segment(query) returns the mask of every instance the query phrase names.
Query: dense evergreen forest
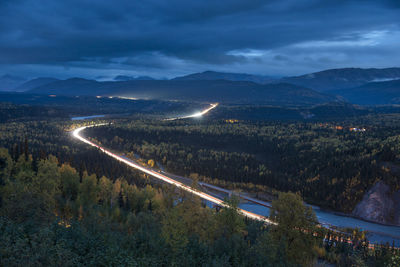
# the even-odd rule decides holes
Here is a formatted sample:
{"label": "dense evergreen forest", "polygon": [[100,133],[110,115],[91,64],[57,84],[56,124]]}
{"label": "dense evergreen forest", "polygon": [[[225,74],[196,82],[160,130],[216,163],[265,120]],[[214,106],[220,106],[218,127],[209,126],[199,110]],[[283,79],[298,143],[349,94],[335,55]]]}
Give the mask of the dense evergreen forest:
{"label": "dense evergreen forest", "polygon": [[288,266],[309,266],[318,258],[344,266],[396,264],[399,260],[397,253],[385,247],[369,251],[364,240],[354,235],[352,245],[339,242],[322,242],[322,237],[327,233],[316,227],[317,221],[312,209],[304,206],[300,196],[290,193],[281,193],[273,203],[271,215],[279,226],[266,226],[261,223],[244,218],[236,212],[237,199],[228,200],[230,207],[218,211],[206,207],[195,197],[168,187],[150,186],[140,188],[122,178],[113,180],[84,172],[82,176],[68,164],[60,164],[55,156],[50,156],[37,161],[24,151],[15,162],[4,147],[0,151],[0,265],[5,266],[73,266],[82,265],[105,266]]}
{"label": "dense evergreen forest", "polygon": [[[151,158],[171,172],[201,179],[227,187],[240,188],[260,194],[272,193],[271,218],[279,222],[279,226],[267,226],[239,215],[236,211],[237,199],[227,199],[232,208],[223,208],[218,211],[205,205],[201,200],[170,187],[151,181],[148,177],[109,158],[98,150],[80,143],[72,138],[70,130],[80,126],[105,121],[71,121],[63,108],[46,106],[42,109],[25,105],[3,104],[2,111],[5,115],[0,127],[0,156],[0,266],[73,266],[78,265],[121,266],[309,266],[318,261],[343,266],[396,266],[399,260],[398,251],[386,246],[370,251],[364,234],[354,231],[344,237],[353,239],[352,245],[335,241],[323,242],[323,237],[335,237],[339,234],[320,229],[312,211],[304,206],[302,199],[342,211],[341,205],[353,205],[376,179],[383,179],[395,189],[398,185],[393,168],[398,162],[398,130],[400,119],[398,115],[373,115],[327,123],[315,122],[242,121],[227,118],[175,121],[163,121],[145,112],[122,118],[112,117],[105,120],[113,125],[88,129],[83,133],[97,142],[133,157],[138,153],[146,162]],[[352,127],[365,128],[365,132],[348,130]],[[15,116],[7,116],[7,109],[13,110]],[[326,191],[320,194],[314,191],[325,187]],[[60,110],[55,113],[48,110]],[[278,193],[291,191],[296,193]]]}
{"label": "dense evergreen forest", "polygon": [[308,202],[339,211],[350,212],[361,199],[364,193],[377,181],[381,180],[390,185],[393,191],[400,188],[397,167],[400,162],[400,115],[375,115],[361,118],[328,123],[314,122],[256,122],[229,120],[163,122],[158,120],[123,120],[106,127],[88,129],[85,134],[108,147],[127,153],[127,155],[138,154],[146,159],[154,159],[171,172],[187,176],[199,176],[202,180],[229,187],[262,192],[275,190],[298,192]]}
{"label": "dense evergreen forest", "polygon": [[[193,103],[184,102],[153,100],[137,100],[128,98],[116,97],[71,96],[39,95],[0,92],[0,123],[9,122],[19,122],[32,120],[67,119],[71,117],[78,116],[98,114],[103,114],[109,117],[116,116],[139,116],[145,114],[148,116],[154,115],[161,116],[181,114],[193,111]],[[197,107],[207,106],[207,104],[196,103]]]}

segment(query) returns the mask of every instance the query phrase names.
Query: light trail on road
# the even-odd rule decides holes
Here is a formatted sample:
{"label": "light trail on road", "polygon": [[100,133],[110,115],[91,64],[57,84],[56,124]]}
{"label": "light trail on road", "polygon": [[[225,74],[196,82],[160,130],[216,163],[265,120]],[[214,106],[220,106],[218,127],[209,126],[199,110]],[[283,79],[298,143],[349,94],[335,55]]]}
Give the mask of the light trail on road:
{"label": "light trail on road", "polygon": [[[179,188],[202,198],[222,207],[230,207],[225,202],[215,197],[186,185],[156,171],[150,168],[142,166],[132,160],[130,160],[114,153],[96,144],[81,136],[80,133],[85,129],[92,127],[100,126],[109,125],[108,123],[102,123],[100,124],[85,126],[75,129],[72,133],[73,137],[93,147],[95,147],[109,156],[127,165],[154,177],[167,183],[175,186]],[[261,221],[267,224],[277,225],[277,223],[271,220],[264,216],[247,211],[243,209],[237,208],[237,211],[241,214],[249,218],[256,220]],[[340,242],[350,243],[351,245],[352,241],[344,239]],[[374,244],[369,244],[369,248],[374,248]]]}
{"label": "light trail on road", "polygon": [[[100,146],[81,136],[80,133],[87,128],[108,125],[111,123],[100,123],[98,124],[85,126],[75,129],[72,133],[73,137],[93,147],[95,147],[109,156],[127,165],[151,176],[195,195],[210,202],[223,207],[230,207],[225,202],[211,195],[186,185],[178,181],[171,177],[169,177],[167,173],[163,174],[151,168],[142,166],[136,162],[125,157],[114,153],[105,148]],[[249,218],[269,224],[277,225],[277,223],[262,215],[258,214],[239,208],[236,210],[241,214]],[[168,119],[171,120],[198,117],[203,115],[218,106],[218,103],[214,104],[210,104],[210,108],[198,113],[183,117]],[[269,207],[270,204],[247,196],[238,195],[242,198],[259,205]],[[199,184],[203,186],[212,188],[229,193],[231,191],[201,182]],[[352,244],[351,240],[340,237],[340,242]],[[343,234],[344,233],[326,226],[320,225],[320,226],[331,230],[334,232]],[[373,250],[377,244],[369,243],[368,248]],[[329,240],[323,239],[326,243]]]}
{"label": "light trail on road", "polygon": [[[113,153],[105,148],[98,145],[81,136],[80,134],[84,129],[92,127],[108,125],[107,123],[85,126],[75,129],[72,133],[73,137],[93,147],[95,147],[109,156],[123,163],[140,171],[174,186],[191,193],[201,198],[209,201],[217,205],[224,207],[228,207],[228,205],[221,200],[208,194],[201,191],[195,189],[182,183],[177,181],[150,168],[145,167],[131,160],[125,158],[120,155]],[[257,214],[238,208],[238,212],[250,218],[257,220],[262,221],[268,224],[276,224],[276,223],[261,215]]]}
{"label": "light trail on road", "polygon": [[177,117],[165,119],[165,120],[169,121],[181,119],[193,118],[197,118],[202,116],[204,115],[213,109],[217,107],[219,103],[213,103],[215,104],[210,104],[210,107],[200,112],[199,112],[186,116]]}
{"label": "light trail on road", "polygon": [[[142,166],[136,162],[125,157],[114,153],[105,148],[98,145],[81,136],[80,133],[87,128],[108,125],[111,123],[100,123],[98,124],[85,126],[75,129],[72,133],[73,137],[93,147],[95,147],[109,156],[127,165],[151,176],[195,195],[201,198],[209,201],[213,203],[222,207],[228,207],[230,206],[220,199],[191,187],[184,184],[166,175],[159,173],[158,171],[151,168]],[[249,218],[256,220],[261,221],[267,224],[277,225],[277,223],[273,221],[262,215],[258,214],[239,208],[236,210],[241,214]],[[247,200],[264,206],[268,206],[265,202],[246,196],[247,197],[240,196]],[[352,241],[342,237],[340,241],[345,243],[352,244]],[[377,244],[369,243],[368,248],[373,250]],[[321,225],[323,227],[331,230],[338,233],[343,233],[337,230],[332,229],[328,227]],[[202,186],[210,187],[214,187],[214,186],[200,182]],[[225,189],[217,187],[220,190],[225,190],[228,192],[230,191]]]}

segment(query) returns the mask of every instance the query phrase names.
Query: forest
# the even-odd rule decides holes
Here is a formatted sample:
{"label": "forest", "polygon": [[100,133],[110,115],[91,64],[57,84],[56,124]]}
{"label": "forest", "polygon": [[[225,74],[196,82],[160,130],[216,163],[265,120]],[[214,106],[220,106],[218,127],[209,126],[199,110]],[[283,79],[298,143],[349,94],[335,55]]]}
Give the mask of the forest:
{"label": "forest", "polygon": [[5,266],[78,266],[82,265],[109,266],[301,266],[310,266],[318,259],[344,266],[358,266],[363,263],[373,267],[399,263],[400,255],[389,247],[382,247],[372,251],[368,250],[366,240],[354,235],[352,244],[334,241],[324,242],[322,237],[334,234],[317,227],[317,220],[311,208],[304,205],[300,196],[292,193],[281,193],[273,203],[271,217],[278,222],[278,226],[267,226],[239,215],[236,210],[238,200],[234,198],[225,201],[231,205],[218,211],[207,207],[198,198],[167,186],[151,186],[139,187],[126,181],[123,177],[113,180],[104,176],[98,177],[85,171],[82,175],[67,163],[61,164],[56,157],[50,155],[38,161],[25,151],[19,156],[17,161],[13,160],[7,149],[0,148],[0,265]]}
{"label": "forest", "polygon": [[[396,266],[399,261],[398,251],[386,245],[370,250],[364,234],[353,229],[342,237],[352,239],[352,244],[335,241],[339,234],[318,228],[314,212],[303,204],[303,200],[341,211],[341,205],[331,203],[354,203],[378,176],[395,188],[399,187],[391,171],[380,167],[385,162],[397,163],[399,116],[380,114],[327,123],[317,122],[242,121],[234,119],[206,118],[199,120],[163,121],[145,113],[107,119],[112,125],[87,129],[84,134],[94,141],[132,157],[141,156],[144,163],[152,159],[161,167],[175,173],[192,177],[229,188],[272,195],[271,218],[279,222],[278,226],[267,226],[239,215],[236,210],[238,199],[225,199],[231,208],[215,209],[193,196],[153,181],[149,177],[112,160],[98,150],[77,142],[71,135],[71,130],[84,125],[103,122],[103,118],[92,121],[71,121],[68,116],[45,112],[33,113],[24,110],[27,106],[4,104],[2,109],[10,108],[31,116],[5,119],[0,127],[0,166],[0,266],[54,266],[96,265],[101,266],[200,266],[308,266],[314,263],[333,263],[339,266]],[[372,168],[377,176],[362,176],[372,170],[363,170],[365,162],[374,162]],[[317,194],[313,188],[328,186],[325,194]],[[365,132],[350,131],[351,127],[366,128]],[[329,183],[332,172],[337,183]],[[314,173],[320,173],[317,179],[310,179]]]}
{"label": "forest", "polygon": [[229,267],[400,267],[400,0],[280,0],[222,0],[143,0],[60,0],[0,0],[0,267],[60,266]]}
{"label": "forest", "polygon": [[206,122],[183,121],[179,122],[164,122],[157,120],[120,120],[110,126],[88,129],[85,134],[101,144],[130,155],[139,155],[147,160],[152,159],[159,163],[168,171],[185,176],[199,176],[201,180],[228,187],[261,193],[267,191],[271,192],[275,190],[298,192],[307,202],[337,211],[350,212],[361,199],[365,192],[378,180],[382,180],[390,186],[394,192],[400,188],[396,166],[400,163],[399,144],[400,116],[383,114],[333,122],[261,122],[230,120],[210,120]]}

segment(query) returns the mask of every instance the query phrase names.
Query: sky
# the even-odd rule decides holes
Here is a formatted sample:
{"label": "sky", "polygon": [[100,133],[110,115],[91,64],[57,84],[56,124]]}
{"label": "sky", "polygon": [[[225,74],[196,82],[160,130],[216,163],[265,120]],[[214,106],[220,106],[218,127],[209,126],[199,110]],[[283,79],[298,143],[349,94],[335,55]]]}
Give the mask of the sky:
{"label": "sky", "polygon": [[208,70],[257,74],[271,76],[293,76],[333,68],[354,67],[369,68],[400,67],[400,0],[167,0],[0,0],[0,75],[7,73],[31,78],[44,76],[61,78],[78,77],[108,79],[117,75],[141,76],[146,75],[158,78],[168,78]]}

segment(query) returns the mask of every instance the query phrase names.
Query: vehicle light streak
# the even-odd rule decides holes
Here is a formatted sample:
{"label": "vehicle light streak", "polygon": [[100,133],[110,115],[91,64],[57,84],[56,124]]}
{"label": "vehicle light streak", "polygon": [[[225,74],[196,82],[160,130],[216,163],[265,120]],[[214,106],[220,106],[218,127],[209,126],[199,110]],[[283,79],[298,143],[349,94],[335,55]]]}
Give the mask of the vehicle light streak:
{"label": "vehicle light streak", "polygon": [[[193,188],[164,175],[159,173],[156,171],[149,168],[144,167],[135,162],[131,160],[126,159],[96,144],[81,136],[80,134],[84,129],[97,126],[108,125],[107,123],[85,126],[75,129],[72,133],[73,137],[93,147],[95,147],[109,156],[127,165],[145,173],[163,181],[167,183],[175,186],[193,194],[198,196],[203,199],[207,200],[213,203],[225,207],[229,206],[221,200],[203,192]],[[242,209],[238,209],[238,212],[248,217],[256,220],[263,221],[269,224],[276,224],[276,223],[261,215],[256,214]]]}
{"label": "vehicle light streak", "polygon": [[177,117],[165,119],[166,120],[175,120],[182,119],[193,118],[200,117],[204,115],[210,111],[218,106],[218,103],[213,103],[215,104],[210,104],[210,107],[200,112],[199,112],[186,116]]}
{"label": "vehicle light streak", "polygon": [[[87,128],[99,126],[109,125],[109,123],[100,123],[98,124],[85,126],[75,129],[72,133],[73,137],[93,147],[95,147],[109,156],[125,164],[151,176],[182,189],[210,202],[223,207],[229,207],[229,205],[217,198],[179,182],[150,168],[142,166],[134,161],[120,155],[118,155],[96,144],[81,136],[80,133]],[[255,220],[262,221],[267,224],[277,225],[277,223],[264,216],[257,214],[238,208],[237,211],[241,214]],[[166,120],[173,120],[197,117],[201,116],[218,106],[218,102],[214,104],[210,104],[210,107],[198,113],[183,117],[171,118]],[[239,196],[251,202],[257,203],[257,204],[269,207],[269,204],[259,200],[246,196]],[[224,189],[200,182],[201,185],[229,193],[229,190]],[[352,240],[341,237],[337,237],[336,240],[345,243],[352,244]],[[368,249],[374,249],[376,245],[369,242]],[[324,237],[324,242],[330,242],[331,240],[326,239],[327,236]],[[340,233],[339,231],[333,230],[335,232]],[[324,227],[322,224],[320,227]],[[317,236],[317,233],[313,234]]]}
{"label": "vehicle light streak", "polygon": [[[127,165],[145,173],[163,181],[167,183],[175,186],[200,197],[222,207],[228,207],[228,205],[221,200],[208,194],[193,188],[175,180],[152,169],[144,167],[133,161],[111,152],[108,150],[96,144],[81,136],[80,134],[84,129],[98,126],[109,125],[109,123],[102,123],[100,124],[85,126],[75,129],[72,133],[73,137],[93,147],[95,147],[109,156]],[[255,220],[262,221],[267,224],[277,225],[277,223],[271,220],[264,216],[257,214],[238,208],[237,207],[237,211],[241,214]],[[351,240],[341,237],[337,237],[337,241],[344,243],[352,244]],[[371,249],[375,249],[376,244],[369,243],[368,248]],[[324,242],[329,242],[324,236]],[[339,231],[333,230],[335,232],[340,233]],[[318,235],[315,232],[314,235]],[[395,249],[399,249],[397,246]],[[323,227],[322,225],[319,227]]]}

